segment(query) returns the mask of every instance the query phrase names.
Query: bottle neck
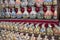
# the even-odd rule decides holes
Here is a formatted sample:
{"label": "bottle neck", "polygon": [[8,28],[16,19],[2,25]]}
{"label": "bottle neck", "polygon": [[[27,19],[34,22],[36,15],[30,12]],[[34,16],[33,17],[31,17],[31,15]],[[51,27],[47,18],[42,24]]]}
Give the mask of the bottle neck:
{"label": "bottle neck", "polygon": [[8,8],[6,8],[6,12],[8,12]]}
{"label": "bottle neck", "polygon": [[18,11],[20,11],[20,8],[18,8]]}
{"label": "bottle neck", "polygon": [[23,7],[25,8],[25,11],[27,11],[27,7]]}
{"label": "bottle neck", "polygon": [[43,7],[42,8],[41,6],[40,11],[43,11]]}
{"label": "bottle neck", "polygon": [[32,7],[32,11],[35,11],[35,7]]}
{"label": "bottle neck", "polygon": [[47,10],[50,10],[51,8],[51,6],[47,6]]}
{"label": "bottle neck", "polygon": [[55,6],[55,11],[57,11],[57,6]]}
{"label": "bottle neck", "polygon": [[14,11],[14,8],[12,8],[12,11]]}

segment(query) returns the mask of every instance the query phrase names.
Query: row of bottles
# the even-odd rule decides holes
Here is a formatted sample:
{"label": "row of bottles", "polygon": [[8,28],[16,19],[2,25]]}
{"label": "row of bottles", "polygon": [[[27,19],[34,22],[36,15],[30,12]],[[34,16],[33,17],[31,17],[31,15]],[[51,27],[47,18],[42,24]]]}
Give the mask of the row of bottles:
{"label": "row of bottles", "polygon": [[53,28],[51,24],[48,24],[47,28],[46,26],[45,28],[45,23],[44,23],[40,26],[41,23],[33,24],[35,23],[30,23],[26,22],[28,23],[21,22],[23,23],[15,22],[17,23],[13,22],[0,22],[0,29],[10,30],[11,31],[19,32],[22,33],[20,32],[25,33],[34,34],[47,35],[56,35],[60,36],[60,27],[57,25],[55,23]]}
{"label": "row of bottles", "polygon": [[11,7],[16,6],[14,7],[19,7],[21,4],[22,7],[27,6],[27,5],[32,6],[36,4],[36,6],[41,7],[39,6],[43,4],[48,5],[53,5],[51,4],[56,5],[57,5],[57,0],[1,0],[1,2],[0,2],[2,5],[2,7],[6,6],[7,8],[7,6]]}
{"label": "row of bottles", "polygon": [[40,34],[36,36],[37,35],[33,34],[30,35],[27,33],[24,34],[24,33],[15,32],[13,31],[1,30],[0,35],[0,40],[60,40],[59,37],[60,39],[60,37],[54,36],[47,36],[49,35],[41,36]]}
{"label": "row of bottles", "polygon": [[[51,10],[51,6],[47,6],[47,8],[44,8],[42,5],[41,7],[34,7],[34,6],[28,8],[28,7],[19,7],[19,8],[4,8],[1,10],[1,13],[0,13],[1,15],[0,15],[0,18],[20,18],[20,19],[36,19],[37,18],[37,19],[57,19],[57,6],[54,7],[54,9]],[[45,9],[46,11],[44,11]],[[52,11],[52,10],[54,10]],[[46,9],[47,9],[47,10]],[[53,12],[54,11],[54,12]]]}

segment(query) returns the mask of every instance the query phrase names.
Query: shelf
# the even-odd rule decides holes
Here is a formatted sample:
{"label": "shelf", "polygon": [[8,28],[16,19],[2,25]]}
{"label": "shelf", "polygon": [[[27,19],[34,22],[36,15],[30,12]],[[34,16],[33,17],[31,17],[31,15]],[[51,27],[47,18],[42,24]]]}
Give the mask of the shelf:
{"label": "shelf", "polygon": [[33,20],[29,19],[0,19],[0,23],[1,21],[6,22],[23,22],[27,23],[25,22],[34,23],[42,23],[43,24],[44,23],[49,24],[47,23],[59,25],[59,21],[57,20],[44,20],[32,19]]}

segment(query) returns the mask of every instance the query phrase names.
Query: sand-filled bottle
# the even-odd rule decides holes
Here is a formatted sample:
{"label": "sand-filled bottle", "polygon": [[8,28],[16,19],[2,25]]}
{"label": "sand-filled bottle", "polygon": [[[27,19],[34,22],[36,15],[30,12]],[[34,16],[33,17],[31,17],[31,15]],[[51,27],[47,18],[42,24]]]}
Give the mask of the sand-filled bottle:
{"label": "sand-filled bottle", "polygon": [[52,5],[52,0],[44,0],[44,4],[47,5]]}
{"label": "sand-filled bottle", "polygon": [[22,13],[20,8],[18,8],[17,17],[18,18],[22,18]]}
{"label": "sand-filled bottle", "polygon": [[28,30],[29,33],[33,33],[34,25],[32,22],[29,26],[30,26]]}
{"label": "sand-filled bottle", "polygon": [[23,14],[23,19],[27,19],[29,17],[29,13],[27,11],[27,7],[23,7],[25,8],[25,10]]}
{"label": "sand-filled bottle", "polygon": [[21,1],[20,0],[16,0],[15,5],[16,8],[19,8],[21,3]]}
{"label": "sand-filled bottle", "polygon": [[39,34],[40,26],[39,28],[39,23],[35,25],[37,27],[34,28],[34,32],[35,34]]}
{"label": "sand-filled bottle", "polygon": [[16,13],[13,7],[12,9],[11,18],[15,18],[16,17]]}
{"label": "sand-filled bottle", "polygon": [[15,5],[15,1],[14,0],[10,0],[9,3],[9,4],[10,7],[14,7]]}
{"label": "sand-filled bottle", "polygon": [[49,23],[48,26],[47,31],[47,35],[53,35],[53,32],[52,27]]}
{"label": "sand-filled bottle", "polygon": [[22,7],[26,7],[28,5],[28,1],[26,0],[22,0],[21,5]]}
{"label": "sand-filled bottle", "polygon": [[37,18],[39,19],[43,19],[44,18],[44,14],[43,7],[41,7],[39,12],[37,14]]}
{"label": "sand-filled bottle", "polygon": [[57,6],[55,6],[55,9],[53,19],[57,19]]}
{"label": "sand-filled bottle", "polygon": [[30,19],[35,19],[36,18],[36,14],[37,14],[35,10],[35,7],[32,7],[32,11],[30,13],[30,17],[29,15]]}
{"label": "sand-filled bottle", "polygon": [[51,6],[47,6],[47,10],[45,14],[44,13],[44,18],[47,19],[52,19],[53,13],[50,9],[51,9]]}
{"label": "sand-filled bottle", "polygon": [[7,18],[11,18],[10,17],[11,12],[9,10],[11,9],[7,8],[6,9],[5,15],[6,13],[5,17]]}
{"label": "sand-filled bottle", "polygon": [[29,6],[33,6],[35,4],[35,0],[28,0],[28,4]]}
{"label": "sand-filled bottle", "polygon": [[41,35],[45,35],[46,33],[45,22],[43,25],[42,23],[42,28],[40,29],[40,33]]}

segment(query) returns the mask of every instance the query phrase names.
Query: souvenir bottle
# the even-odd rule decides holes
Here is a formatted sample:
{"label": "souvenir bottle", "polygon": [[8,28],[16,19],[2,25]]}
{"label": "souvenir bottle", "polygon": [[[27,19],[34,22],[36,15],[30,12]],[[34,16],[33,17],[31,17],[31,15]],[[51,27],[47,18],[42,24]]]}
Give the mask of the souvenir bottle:
{"label": "souvenir bottle", "polygon": [[26,7],[28,3],[27,0],[22,0],[21,6],[24,7]]}
{"label": "souvenir bottle", "polygon": [[8,6],[14,7],[15,3],[15,1],[14,0],[10,0],[9,3],[10,5]]}
{"label": "souvenir bottle", "polygon": [[39,34],[40,26],[39,28],[39,23],[35,25],[36,27],[35,29],[34,27],[34,32],[35,34]]}
{"label": "souvenir bottle", "polygon": [[10,13],[8,8],[6,8],[6,14],[5,12],[6,16],[4,17],[9,18],[10,17]]}
{"label": "souvenir bottle", "polygon": [[16,0],[15,5],[16,8],[20,8],[19,7],[21,3],[21,1],[20,0]]}
{"label": "souvenir bottle", "polygon": [[53,32],[52,27],[49,23],[48,26],[47,31],[47,35],[53,35]]}
{"label": "souvenir bottle", "polygon": [[24,22],[22,22],[19,26],[19,32],[23,32],[24,30]]}
{"label": "souvenir bottle", "polygon": [[8,0],[3,1],[5,2],[5,7],[8,7],[9,3],[8,5]]}
{"label": "souvenir bottle", "polygon": [[13,7],[12,9],[11,18],[15,18],[16,17],[16,13]]}
{"label": "souvenir bottle", "polygon": [[29,13],[27,12],[27,8],[25,7],[24,6],[25,10],[23,14],[23,18],[25,19],[29,17]]}
{"label": "souvenir bottle", "polygon": [[5,3],[4,5],[3,0],[1,0],[1,8],[4,8],[5,7]]}
{"label": "souvenir bottle", "polygon": [[59,35],[60,31],[60,27],[55,24],[54,23],[55,27],[53,29],[54,35]]}
{"label": "souvenir bottle", "polygon": [[44,18],[47,19],[52,19],[53,14],[54,13],[50,10],[51,6],[47,6],[47,11],[44,15]]}
{"label": "souvenir bottle", "polygon": [[37,40],[42,40],[40,33],[37,38]]}
{"label": "souvenir bottle", "polygon": [[[2,11],[2,3],[0,2],[0,18],[1,18],[1,11]],[[1,0],[0,0],[1,1]]]}
{"label": "souvenir bottle", "polygon": [[4,18],[5,14],[5,12],[2,8],[1,12],[1,16],[0,17]]}
{"label": "souvenir bottle", "polygon": [[57,19],[57,6],[55,6],[55,9],[53,19]]}
{"label": "souvenir bottle", "polygon": [[28,4],[29,6],[33,6],[35,4],[35,0],[28,0]]}
{"label": "souvenir bottle", "polygon": [[54,36],[52,36],[51,40],[55,40]]}
{"label": "souvenir bottle", "polygon": [[30,13],[30,17],[31,19],[35,19],[36,18],[36,14],[37,14],[35,11],[35,7],[32,7],[32,11]]}
{"label": "souvenir bottle", "polygon": [[36,6],[40,7],[40,5],[42,5],[44,1],[45,0],[35,0]]}
{"label": "souvenir bottle", "polygon": [[32,33],[31,40],[35,40],[37,38],[34,37],[34,33],[33,35]]}
{"label": "souvenir bottle", "polygon": [[41,35],[45,35],[46,33],[45,22],[43,25],[42,23],[42,28],[40,29],[40,33]]}
{"label": "souvenir bottle", "polygon": [[41,7],[39,12],[37,14],[37,18],[39,19],[43,19],[44,17],[43,7]]}
{"label": "souvenir bottle", "polygon": [[27,28],[26,24],[24,24],[24,31],[25,33],[28,32],[28,26]]}
{"label": "souvenir bottle", "polygon": [[26,36],[26,39],[24,40],[29,40],[29,37],[27,32],[25,36]]}
{"label": "souvenir bottle", "polygon": [[57,0],[53,0],[53,5],[57,5]]}
{"label": "souvenir bottle", "polygon": [[19,9],[18,7],[17,18],[22,18],[22,13],[20,9],[20,7]]}
{"label": "souvenir bottle", "polygon": [[52,5],[52,0],[44,0],[44,4],[47,5]]}
{"label": "souvenir bottle", "polygon": [[23,33],[20,34],[22,40],[25,40],[26,36],[25,37]]}
{"label": "souvenir bottle", "polygon": [[29,33],[33,33],[34,25],[33,23],[28,26],[30,26],[28,30]]}
{"label": "souvenir bottle", "polygon": [[49,40],[48,37],[49,36],[44,36],[46,37],[42,40]]}

